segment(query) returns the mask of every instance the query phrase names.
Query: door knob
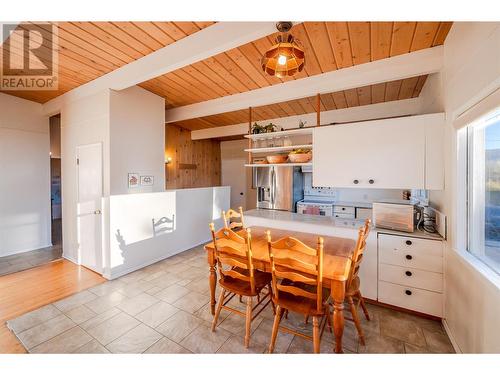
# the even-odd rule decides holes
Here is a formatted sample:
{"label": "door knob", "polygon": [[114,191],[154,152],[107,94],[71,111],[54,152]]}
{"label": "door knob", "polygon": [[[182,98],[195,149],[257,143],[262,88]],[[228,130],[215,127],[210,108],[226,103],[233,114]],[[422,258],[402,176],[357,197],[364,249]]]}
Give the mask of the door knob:
{"label": "door knob", "polygon": [[97,209],[99,210],[95,210],[94,213],[96,215],[97,215],[101,214],[101,210]]}

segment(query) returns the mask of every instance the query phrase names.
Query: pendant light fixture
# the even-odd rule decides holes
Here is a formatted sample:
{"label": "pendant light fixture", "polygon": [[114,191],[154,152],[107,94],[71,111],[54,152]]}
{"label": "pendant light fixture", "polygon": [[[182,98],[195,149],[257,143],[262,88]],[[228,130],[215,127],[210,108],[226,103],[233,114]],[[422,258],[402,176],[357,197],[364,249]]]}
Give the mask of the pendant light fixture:
{"label": "pendant light fixture", "polygon": [[281,78],[288,76],[292,76],[303,69],[305,62],[305,54],[303,49],[296,42],[293,36],[288,33],[292,27],[292,22],[282,22],[277,22],[276,27],[281,34],[277,36],[275,44],[270,48],[266,52],[262,58],[261,63],[262,69],[271,76],[275,76]]}

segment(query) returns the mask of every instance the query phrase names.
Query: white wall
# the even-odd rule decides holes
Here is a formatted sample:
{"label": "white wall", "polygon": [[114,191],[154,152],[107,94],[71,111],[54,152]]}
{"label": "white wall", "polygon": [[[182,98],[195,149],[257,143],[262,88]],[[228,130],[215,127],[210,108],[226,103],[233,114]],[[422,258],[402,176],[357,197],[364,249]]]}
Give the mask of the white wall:
{"label": "white wall", "polygon": [[[110,190],[111,195],[117,194],[151,192],[163,191],[165,186],[164,147],[165,141],[165,99],[139,87],[135,86],[122,91],[111,91],[110,98],[110,159],[111,163]],[[128,173],[136,173],[154,176],[154,185],[128,189],[128,182],[127,177]]]}
{"label": "white wall", "polygon": [[[97,143],[101,143],[103,147],[103,196],[110,196],[110,165],[109,112],[110,92],[107,90],[76,101],[63,103],[61,114],[61,158],[62,188],[62,200],[63,256],[77,263],[79,249],[77,227],[77,168],[76,159],[78,146]],[[103,221],[107,222],[108,218],[103,214]]]}
{"label": "white wall", "polygon": [[[221,211],[229,208],[230,187],[222,187],[170,190],[165,192],[157,193],[114,195],[109,198],[110,224],[110,246],[108,252],[105,256],[104,276],[112,279],[209,241],[211,237],[208,224],[213,221],[218,228],[222,226]],[[170,222],[157,227],[156,234],[153,230],[152,219],[158,220],[163,217],[167,218]]]}
{"label": "white wall", "polygon": [[448,238],[445,256],[445,322],[452,339],[461,351],[479,353],[500,353],[500,330],[498,320],[500,313],[500,278],[463,249],[458,240],[459,236],[464,234],[464,228],[459,225],[460,220],[458,208],[464,202],[459,202],[457,192],[464,188],[457,183],[457,133],[453,126],[454,119],[472,105],[478,102],[500,85],[500,23],[454,23],[444,45],[444,68],[441,74],[434,77],[427,82],[422,92],[424,111],[434,111],[444,109],[446,113],[447,125],[444,148],[445,152],[445,190],[441,192],[431,192],[430,198],[448,217]]}
{"label": "white wall", "polygon": [[50,160],[49,123],[48,118],[42,115],[42,106],[37,103],[0,93],[0,257],[51,245],[50,188]]}

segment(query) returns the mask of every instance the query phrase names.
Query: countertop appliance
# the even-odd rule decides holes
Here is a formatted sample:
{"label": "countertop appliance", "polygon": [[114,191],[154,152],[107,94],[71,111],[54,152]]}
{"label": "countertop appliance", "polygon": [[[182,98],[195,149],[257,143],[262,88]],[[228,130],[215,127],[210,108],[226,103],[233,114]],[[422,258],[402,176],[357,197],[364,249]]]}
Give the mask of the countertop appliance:
{"label": "countertop appliance", "polygon": [[275,166],[256,168],[255,177],[255,184],[257,191],[257,208],[281,210],[296,212],[296,205],[299,200],[303,199],[304,193],[304,180],[300,167],[293,167],[285,166]]}
{"label": "countertop appliance", "polygon": [[415,227],[415,215],[416,213],[415,204],[409,201],[403,201],[396,200],[390,201],[373,202],[373,223],[375,227],[380,228],[392,229],[392,230],[408,232],[413,232]]}

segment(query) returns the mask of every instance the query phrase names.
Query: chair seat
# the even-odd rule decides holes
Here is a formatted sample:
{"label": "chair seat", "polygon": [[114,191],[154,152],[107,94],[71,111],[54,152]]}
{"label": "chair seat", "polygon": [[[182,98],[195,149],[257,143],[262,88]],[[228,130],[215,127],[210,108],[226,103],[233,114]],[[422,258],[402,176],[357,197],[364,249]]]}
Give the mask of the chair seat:
{"label": "chair seat", "polygon": [[[271,283],[271,274],[262,271],[254,270],[255,284],[255,293],[251,293],[251,287],[249,282],[235,278],[225,276],[227,277],[219,280],[219,284],[225,289],[236,294],[244,296],[256,296],[267,285]],[[237,268],[236,270],[241,274],[248,275],[250,271]]]}
{"label": "chair seat", "polygon": [[[322,316],[325,312],[324,306],[318,311],[316,301],[302,296],[297,296],[287,292],[279,291],[279,298],[276,298],[273,294],[273,302],[277,305],[281,306],[281,308],[301,314],[308,316]],[[315,287],[301,283],[292,283],[287,280],[283,280],[282,284],[295,286],[305,290],[314,291]],[[329,291],[323,288],[323,303],[326,302],[330,295]]]}

